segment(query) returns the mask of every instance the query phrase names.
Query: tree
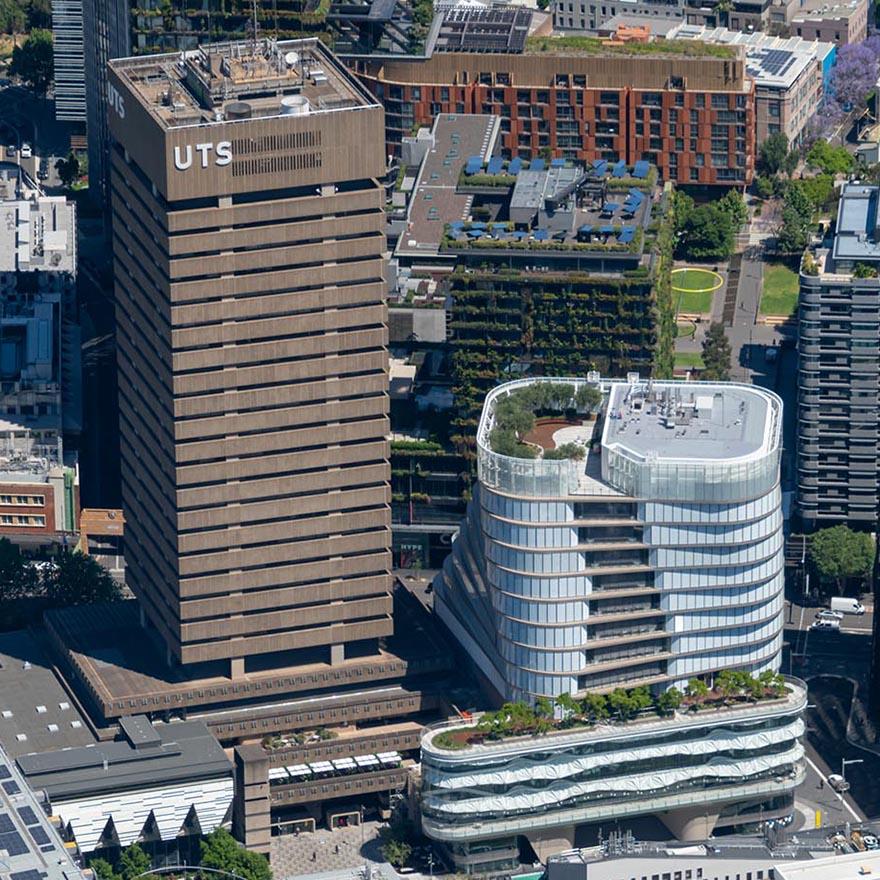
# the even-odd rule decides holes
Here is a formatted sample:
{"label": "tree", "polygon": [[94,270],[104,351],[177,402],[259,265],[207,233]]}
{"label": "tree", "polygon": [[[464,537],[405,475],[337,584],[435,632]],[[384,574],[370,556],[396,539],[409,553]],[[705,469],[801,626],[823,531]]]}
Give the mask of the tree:
{"label": "tree", "polygon": [[119,601],[122,597],[121,587],[105,569],[93,557],[77,552],[65,551],[56,556],[55,565],[43,575],[43,584],[46,596],[51,607],[61,607]]}
{"label": "tree", "polygon": [[29,0],[29,2],[25,2],[27,19],[27,26],[29,30],[42,29],[51,30],[52,26],[52,7],[51,0]]}
{"label": "tree", "polygon": [[554,706],[552,700],[545,696],[539,696],[535,702],[535,713],[538,717],[545,718],[552,718],[554,713]]}
{"label": "tree", "polygon": [[38,590],[38,581],[35,570],[31,564],[21,555],[19,547],[4,537],[0,539],[0,603],[21,599],[35,594]]}
{"label": "tree", "polygon": [[656,706],[661,715],[671,715],[681,704],[683,695],[676,687],[672,687],[657,696]]}
{"label": "tree", "polygon": [[812,206],[814,211],[829,210],[835,202],[837,193],[834,186],[834,178],[829,174],[820,174],[816,176],[791,182],[789,188],[799,190]]}
{"label": "tree", "polygon": [[716,0],[712,10],[718,17],[718,24],[722,27],[726,27],[728,23],[729,12],[732,8],[732,4],[731,0]]}
{"label": "tree", "polygon": [[704,379],[725,381],[729,379],[732,351],[729,341],[726,336],[723,324],[719,322],[712,322],[704,338],[702,345],[702,356],[704,367],[701,375]]}
{"label": "tree", "polygon": [[805,218],[786,205],[782,212],[782,220],[776,236],[776,246],[778,251],[782,253],[800,253],[805,249],[809,241],[809,225]]}
{"label": "tree", "polygon": [[[699,261],[724,260],[728,258],[733,250],[734,236],[734,226],[730,214],[717,203],[711,203],[698,206],[685,215],[685,220],[679,227],[679,253],[683,258]],[[678,213],[676,219],[678,225]]]}
{"label": "tree", "polygon": [[769,136],[759,147],[758,165],[762,174],[773,176],[784,170],[789,151],[789,144],[787,136],[782,132],[777,132]]}
{"label": "tree", "polygon": [[845,523],[817,531],[810,540],[810,551],[811,559],[822,581],[835,583],[838,593],[842,594],[848,578],[865,578],[872,569],[874,548],[871,537],[868,533],[854,532]]}
{"label": "tree", "polygon": [[381,850],[382,856],[395,868],[403,868],[409,860],[412,854],[412,847],[405,841],[393,839],[389,839],[382,845]]}
{"label": "tree", "polygon": [[621,688],[617,688],[608,695],[607,699],[608,705],[612,712],[616,713],[621,721],[625,721],[633,716],[637,710],[637,704],[631,693]]}
{"label": "tree", "polygon": [[726,701],[740,692],[740,683],[732,670],[725,669],[718,672],[715,678],[715,687]]}
{"label": "tree", "polygon": [[837,54],[837,60],[830,77],[830,91],[836,100],[846,111],[863,107],[868,95],[876,86],[878,78],[878,55],[876,41],[865,41],[861,43],[850,43],[840,47]]}
{"label": "tree", "polygon": [[853,276],[857,278],[876,278],[878,274],[877,268],[869,264],[859,262],[855,266],[853,272]]}
{"label": "tree", "polygon": [[248,880],[271,880],[272,874],[266,857],[261,854],[247,850],[243,847],[224,828],[220,827],[201,841],[201,866],[230,872]]}
{"label": "tree", "polygon": [[151,860],[147,853],[136,843],[134,843],[122,850],[117,867],[123,880],[133,880],[150,869],[151,865]]}
{"label": "tree", "polygon": [[54,79],[54,63],[52,33],[47,30],[34,30],[22,46],[16,46],[13,50],[9,71],[9,75],[23,82],[39,96],[44,96]]}
{"label": "tree", "polygon": [[643,686],[639,686],[629,691],[629,695],[632,702],[634,714],[652,707],[654,701],[647,687]]}
{"label": "tree", "polygon": [[97,858],[90,861],[88,867],[91,868],[97,880],[120,880],[119,875],[115,873],[112,865],[106,860],[101,858]]}
{"label": "tree", "polygon": [[609,715],[608,703],[607,699],[604,695],[595,693],[587,693],[584,697],[581,702],[583,714],[589,718],[597,721],[607,719]]}
{"label": "tree", "polygon": [[21,6],[13,0],[0,0],[0,32],[8,34],[12,34],[20,32],[24,29],[26,20],[25,13]]}
{"label": "tree", "polygon": [[570,721],[573,715],[577,714],[580,709],[578,702],[572,698],[568,691],[559,695],[556,699],[555,704],[561,714],[563,723]]}
{"label": "tree", "polygon": [[812,167],[831,175],[848,173],[853,168],[853,158],[850,152],[844,147],[833,147],[823,138],[819,138],[812,145],[806,156],[807,163]]}
{"label": "tree", "polygon": [[735,189],[731,189],[718,201],[718,206],[729,216],[734,227],[738,229],[748,220],[748,210],[741,194]]}
{"label": "tree", "polygon": [[755,187],[757,195],[762,199],[769,199],[774,195],[773,182],[771,178],[765,176],[761,176],[755,179]]}
{"label": "tree", "polygon": [[688,697],[697,701],[705,699],[709,692],[709,689],[707,685],[702,679],[696,678],[691,678],[688,682],[685,691]]}
{"label": "tree", "polygon": [[59,158],[54,165],[64,187],[70,188],[76,182],[80,175],[80,164],[76,155],[71,150],[65,158]]}

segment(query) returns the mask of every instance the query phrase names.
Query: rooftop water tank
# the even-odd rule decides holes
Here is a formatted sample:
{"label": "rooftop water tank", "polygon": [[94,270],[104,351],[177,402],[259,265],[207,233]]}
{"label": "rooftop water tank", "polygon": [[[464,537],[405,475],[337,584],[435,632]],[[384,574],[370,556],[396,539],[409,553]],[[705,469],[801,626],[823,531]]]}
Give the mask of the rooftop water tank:
{"label": "rooftop water tank", "polygon": [[227,120],[247,119],[252,117],[252,107],[249,103],[237,101],[228,104],[225,109],[225,113]]}
{"label": "rooftop water tank", "polygon": [[310,110],[310,105],[308,99],[302,95],[290,95],[283,98],[281,102],[281,111],[283,115],[287,115],[304,116],[309,114]]}

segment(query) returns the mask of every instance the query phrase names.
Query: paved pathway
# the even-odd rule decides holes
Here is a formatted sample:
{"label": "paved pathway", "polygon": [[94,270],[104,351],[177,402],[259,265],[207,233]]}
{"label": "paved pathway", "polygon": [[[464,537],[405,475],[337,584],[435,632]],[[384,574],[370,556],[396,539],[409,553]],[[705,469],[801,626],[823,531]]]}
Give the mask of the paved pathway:
{"label": "paved pathway", "polygon": [[357,826],[331,831],[322,828],[314,832],[276,836],[271,838],[271,860],[275,877],[279,880],[301,875],[363,868],[365,863],[375,865],[384,863],[380,850],[378,831],[381,823],[367,821],[362,828]]}

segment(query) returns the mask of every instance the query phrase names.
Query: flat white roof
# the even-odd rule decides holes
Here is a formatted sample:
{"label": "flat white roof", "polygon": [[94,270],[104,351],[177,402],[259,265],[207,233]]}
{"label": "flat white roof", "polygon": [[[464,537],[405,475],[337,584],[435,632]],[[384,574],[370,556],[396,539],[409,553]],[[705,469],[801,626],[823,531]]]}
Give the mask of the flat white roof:
{"label": "flat white roof", "polygon": [[777,880],[869,880],[880,872],[880,850],[831,856],[802,862],[782,863],[774,865],[774,872]]}

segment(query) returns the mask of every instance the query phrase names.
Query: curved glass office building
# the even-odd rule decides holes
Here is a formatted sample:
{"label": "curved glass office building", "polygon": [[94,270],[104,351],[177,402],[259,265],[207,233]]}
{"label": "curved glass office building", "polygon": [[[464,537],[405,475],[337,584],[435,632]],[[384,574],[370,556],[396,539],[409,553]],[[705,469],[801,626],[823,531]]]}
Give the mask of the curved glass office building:
{"label": "curved glass office building", "polygon": [[[782,403],[776,395],[758,387],[728,383],[671,382],[643,380],[603,381],[592,375],[589,379],[527,379],[499,386],[488,395],[478,430],[479,481],[465,521],[436,588],[436,609],[501,698],[527,700],[644,684],[660,689],[728,667],[755,672],[779,669],[783,626],[783,527],[779,478]],[[526,440],[537,458],[502,455],[490,448],[497,404],[537,381],[571,385],[573,397],[585,385],[600,389],[603,398],[593,413],[573,408],[538,421]],[[555,458],[560,448],[577,449],[575,457]]]}
{"label": "curved glass office building", "polygon": [[805,777],[802,716],[807,700],[806,685],[796,679],[786,679],[784,692],[774,699],[696,712],[678,711],[666,718],[646,717],[624,723],[607,723],[497,741],[485,740],[450,747],[448,733],[473,726],[459,722],[433,727],[423,737],[421,755],[422,788],[421,803],[423,831],[443,846],[460,872],[473,873],[511,870],[517,865],[521,837],[527,838],[540,857],[575,845],[578,826],[613,823],[649,813],[661,820],[678,840],[703,840],[716,828],[746,825],[792,813],[792,793]]}

